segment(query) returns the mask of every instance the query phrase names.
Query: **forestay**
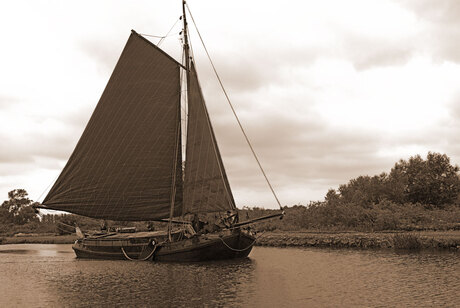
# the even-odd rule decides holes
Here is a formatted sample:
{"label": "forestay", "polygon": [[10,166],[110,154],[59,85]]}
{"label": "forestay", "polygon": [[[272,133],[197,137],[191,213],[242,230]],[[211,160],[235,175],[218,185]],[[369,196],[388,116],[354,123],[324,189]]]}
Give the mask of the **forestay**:
{"label": "forestay", "polygon": [[173,176],[173,166],[177,165],[176,176],[175,216],[182,214],[182,172],[179,134],[180,126],[180,89],[179,64],[165,53],[133,31],[124,49],[102,96],[69,160],[56,182],[43,202],[47,208],[61,210],[95,218],[118,220],[151,220],[169,217]]}

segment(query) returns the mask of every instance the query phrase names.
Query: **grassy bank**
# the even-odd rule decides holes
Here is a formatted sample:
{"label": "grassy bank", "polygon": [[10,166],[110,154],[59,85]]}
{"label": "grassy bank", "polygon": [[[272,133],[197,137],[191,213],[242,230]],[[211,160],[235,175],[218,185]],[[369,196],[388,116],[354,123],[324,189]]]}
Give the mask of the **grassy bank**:
{"label": "grassy bank", "polygon": [[[322,247],[345,248],[378,249],[417,249],[460,250],[460,231],[436,231],[402,232],[398,231],[390,232],[329,232],[307,231],[269,231],[262,234],[258,239],[256,243],[257,246],[288,247]],[[1,244],[21,244],[25,243],[42,244],[72,244],[76,239],[76,235],[39,235],[0,237]]]}
{"label": "grassy bank", "polygon": [[24,243],[31,244],[70,244],[74,243],[77,238],[76,235],[63,235],[33,234],[35,235],[14,236],[0,237],[0,244],[26,244]]}
{"label": "grassy bank", "polygon": [[346,248],[383,248],[406,249],[449,249],[460,250],[460,231],[431,231],[409,232],[374,232],[370,233],[366,232],[335,232],[299,231],[295,232],[291,231],[271,231],[263,234],[258,240],[256,245],[262,246],[285,247],[323,247]]}
{"label": "grassy bank", "polygon": [[[257,224],[257,229],[261,231],[294,231],[315,230],[328,232],[333,231],[354,231],[367,233],[389,231],[437,231],[460,230],[460,205],[447,205],[441,208],[435,208],[418,204],[408,204],[400,205],[389,202],[382,202],[378,204],[370,204],[365,207],[355,204],[332,205],[328,203],[314,203],[307,206],[300,206],[284,207],[285,215],[284,220],[274,219]],[[241,211],[241,220],[246,220],[274,213],[276,211],[257,208],[249,208]]]}

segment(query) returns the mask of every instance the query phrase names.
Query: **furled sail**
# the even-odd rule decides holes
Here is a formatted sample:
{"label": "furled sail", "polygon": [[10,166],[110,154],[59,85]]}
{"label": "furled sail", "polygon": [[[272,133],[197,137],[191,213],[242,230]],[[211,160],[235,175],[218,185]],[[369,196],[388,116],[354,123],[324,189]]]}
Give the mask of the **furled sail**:
{"label": "furled sail", "polygon": [[[173,182],[175,177],[175,217],[182,213],[182,172],[180,147],[180,64],[133,30],[95,110],[92,115],[75,149],[65,167],[43,203],[48,208],[66,211],[95,218],[138,221],[160,219],[169,217]],[[173,170],[174,166],[178,167],[175,176]]]}
{"label": "furled sail", "polygon": [[211,123],[207,111],[204,100],[198,80],[195,68],[192,62],[189,77],[188,106],[188,118],[184,191],[184,214],[191,213],[201,213],[223,211],[235,209],[235,204],[225,171],[221,158]]}

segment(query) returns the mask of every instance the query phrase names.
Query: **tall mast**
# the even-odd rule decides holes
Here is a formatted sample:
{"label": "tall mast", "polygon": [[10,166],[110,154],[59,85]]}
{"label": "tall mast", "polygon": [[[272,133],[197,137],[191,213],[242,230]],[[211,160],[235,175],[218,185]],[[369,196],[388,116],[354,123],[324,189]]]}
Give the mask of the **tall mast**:
{"label": "tall mast", "polygon": [[[184,38],[183,43],[183,49],[185,64],[185,82],[182,81],[182,86],[185,85],[186,89],[185,91],[181,91],[181,95],[183,95],[184,99],[184,126],[185,140],[182,140],[182,144],[185,146],[187,145],[188,131],[188,105],[190,82],[189,74],[190,72],[190,50],[188,34],[188,26],[186,16],[186,0],[182,0],[183,18],[183,32]],[[185,178],[185,173],[183,169],[182,177]],[[184,150],[185,156],[186,156],[186,147]],[[186,157],[183,159],[186,160]]]}
{"label": "tall mast", "polygon": [[188,33],[187,23],[186,16],[186,11],[185,7],[186,5],[186,1],[184,0],[182,1],[183,13],[183,23],[184,27],[183,31],[184,35],[184,47],[183,45],[185,58],[186,63],[185,64],[186,70],[187,90],[188,92],[189,71],[190,61],[189,52]]}
{"label": "tall mast", "polygon": [[[188,38],[187,25],[185,8],[186,2],[185,0],[182,1],[183,15],[183,26],[184,44],[183,48],[184,50],[185,66],[186,88],[187,88],[185,96],[188,100],[189,78],[189,72],[190,62]],[[174,213],[175,181],[175,175],[173,178],[173,187],[172,194],[171,198],[172,198],[170,210],[170,214],[168,226],[168,237],[171,242],[172,238],[171,236],[172,226],[172,220]],[[182,138],[181,137],[180,128],[178,134],[178,139]],[[176,165],[174,165],[174,174],[176,171]],[[177,148],[176,151],[177,154]],[[177,162],[177,156],[176,159]]]}

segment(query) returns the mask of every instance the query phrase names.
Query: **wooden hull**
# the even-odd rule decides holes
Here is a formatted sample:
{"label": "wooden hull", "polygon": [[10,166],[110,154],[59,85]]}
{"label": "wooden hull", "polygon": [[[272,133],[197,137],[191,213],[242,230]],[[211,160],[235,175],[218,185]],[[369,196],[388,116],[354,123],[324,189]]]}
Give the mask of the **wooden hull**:
{"label": "wooden hull", "polygon": [[209,234],[182,239],[176,239],[172,242],[166,242],[165,235],[147,236],[140,237],[135,235],[129,236],[117,237],[116,235],[109,238],[88,238],[77,240],[72,248],[73,248],[78,258],[107,259],[121,259],[142,260],[176,262],[193,262],[239,258],[243,258],[248,256],[255,241],[254,237],[242,231],[237,230],[232,233],[222,234]]}

